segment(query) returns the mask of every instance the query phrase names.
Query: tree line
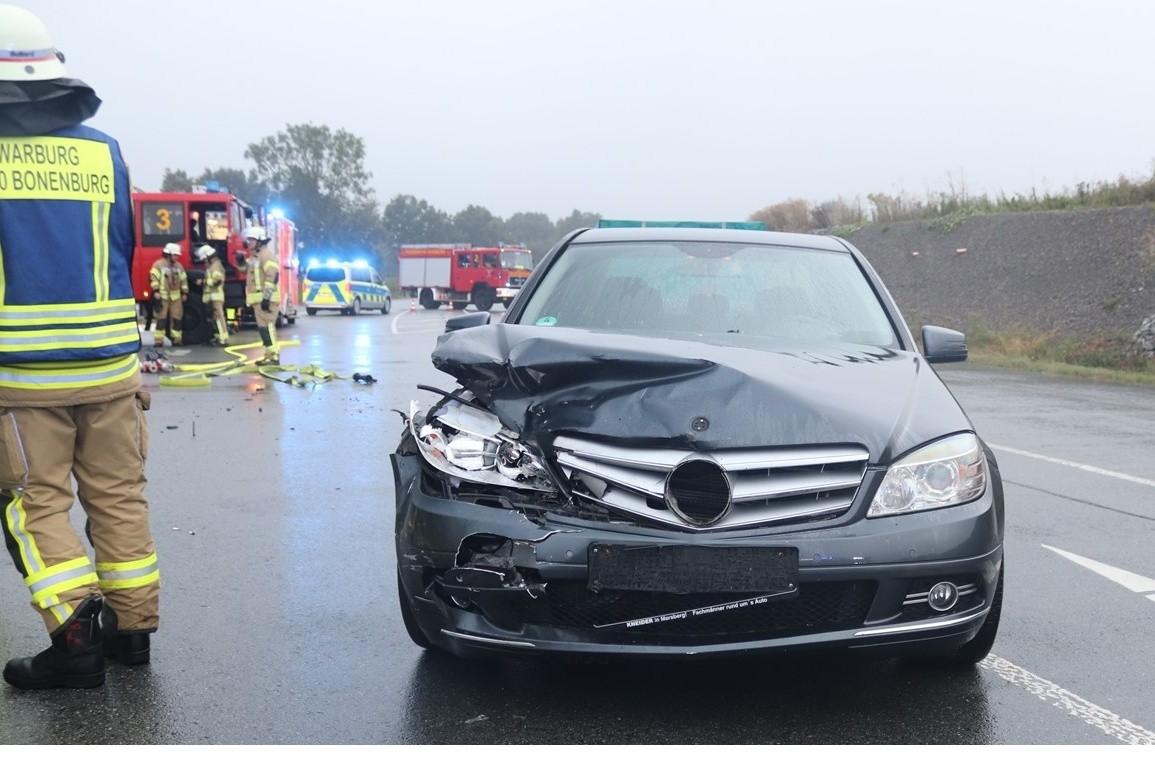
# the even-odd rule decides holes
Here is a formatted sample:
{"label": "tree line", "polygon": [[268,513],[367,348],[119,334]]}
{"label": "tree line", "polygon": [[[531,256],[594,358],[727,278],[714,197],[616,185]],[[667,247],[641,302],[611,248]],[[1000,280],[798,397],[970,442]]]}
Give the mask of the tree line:
{"label": "tree line", "polygon": [[470,205],[452,215],[413,195],[398,194],[382,206],[378,201],[365,165],[365,141],[345,130],[313,124],[297,124],[248,146],[244,154],[252,168],[207,168],[198,176],[179,169],[165,169],[161,192],[191,191],[194,186],[215,181],[251,205],[283,209],[298,229],[303,258],[364,255],[371,256],[386,275],[396,274],[396,249],[406,243],[470,243],[481,246],[515,243],[526,245],[538,259],[572,229],[596,224],[601,214],[576,210],[555,222],[541,212],[519,212],[503,220],[481,205]]}

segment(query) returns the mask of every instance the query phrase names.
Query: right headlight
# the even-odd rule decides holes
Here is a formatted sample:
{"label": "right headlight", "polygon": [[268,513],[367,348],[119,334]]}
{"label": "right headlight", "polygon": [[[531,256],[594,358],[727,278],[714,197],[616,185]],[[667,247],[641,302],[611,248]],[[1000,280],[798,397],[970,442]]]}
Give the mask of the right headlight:
{"label": "right headlight", "polygon": [[870,506],[868,518],[916,512],[960,504],[981,496],[985,490],[987,478],[985,460],[976,436],[970,432],[948,437],[916,450],[892,465],[888,470]]}

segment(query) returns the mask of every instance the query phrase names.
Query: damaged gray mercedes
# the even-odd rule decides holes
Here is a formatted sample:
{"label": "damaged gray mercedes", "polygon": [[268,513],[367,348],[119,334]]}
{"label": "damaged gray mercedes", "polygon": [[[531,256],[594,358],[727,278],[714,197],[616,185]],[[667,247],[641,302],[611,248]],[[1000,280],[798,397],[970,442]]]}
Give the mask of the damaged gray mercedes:
{"label": "damaged gray mercedes", "polygon": [[645,226],[606,222],[568,235],[545,256],[499,323],[486,312],[453,317],[432,353],[433,365],[458,381],[456,390],[420,386],[391,459],[396,486],[396,547],[400,612],[413,643],[465,656],[484,651],[554,655],[680,657],[808,650],[860,650],[971,666],[989,654],[998,631],[1003,589],[1003,490],[996,460],[931,364],[965,361],[965,335],[935,325],[921,328],[921,350],[875,270],[853,245],[838,237],[770,232],[739,226]]}

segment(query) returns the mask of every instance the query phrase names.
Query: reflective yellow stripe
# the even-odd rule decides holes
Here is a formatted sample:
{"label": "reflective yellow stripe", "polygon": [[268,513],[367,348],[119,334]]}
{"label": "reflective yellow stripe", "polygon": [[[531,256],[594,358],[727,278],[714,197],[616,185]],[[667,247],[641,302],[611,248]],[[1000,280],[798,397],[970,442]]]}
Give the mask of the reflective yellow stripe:
{"label": "reflective yellow stripe", "polygon": [[32,593],[32,600],[37,606],[46,609],[59,604],[58,595],[74,588],[97,583],[97,575],[90,560],[85,556],[54,565],[28,576],[24,582]]}
{"label": "reflective yellow stripe", "polygon": [[97,363],[53,362],[49,364],[30,364],[19,366],[0,366],[0,386],[23,389],[49,389],[104,385],[129,379],[139,371],[139,358],[133,353],[123,357]]}
{"label": "reflective yellow stripe", "polygon": [[127,562],[113,563],[104,562],[96,564],[96,570],[99,580],[99,584],[102,589],[122,589],[143,586],[159,581],[159,568],[156,554],[153,553],[142,559]]}
{"label": "reflective yellow stripe", "polygon": [[10,535],[16,543],[23,574],[31,575],[42,570],[44,565],[37,546],[33,538],[26,528],[26,514],[22,504],[24,495],[22,491],[13,493],[13,497],[5,510],[5,525]]}
{"label": "reflective yellow stripe", "polygon": [[34,331],[10,331],[0,337],[0,352],[30,351],[37,350],[55,350],[63,347],[75,350],[93,349],[107,346],[134,342],[138,337],[139,332],[135,321],[97,327],[54,329]]}
{"label": "reflective yellow stripe", "polygon": [[96,302],[107,301],[109,294],[109,247],[107,233],[107,219],[109,208],[107,203],[95,201],[91,205],[91,212],[93,247],[93,283]]}
{"label": "reflective yellow stripe", "polygon": [[95,324],[117,319],[135,319],[135,300],[131,298],[114,300],[104,300],[100,302],[26,305],[12,305],[0,307],[0,326],[54,325],[59,323],[82,324],[86,323]]}

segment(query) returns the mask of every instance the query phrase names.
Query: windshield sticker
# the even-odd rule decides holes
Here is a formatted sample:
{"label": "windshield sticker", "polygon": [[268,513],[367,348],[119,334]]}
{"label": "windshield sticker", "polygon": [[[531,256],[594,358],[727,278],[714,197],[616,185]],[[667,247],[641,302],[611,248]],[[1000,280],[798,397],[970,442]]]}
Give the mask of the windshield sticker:
{"label": "windshield sticker", "polygon": [[553,316],[543,316],[536,321],[535,325],[540,326],[556,326],[558,319]]}

